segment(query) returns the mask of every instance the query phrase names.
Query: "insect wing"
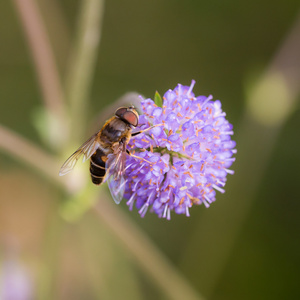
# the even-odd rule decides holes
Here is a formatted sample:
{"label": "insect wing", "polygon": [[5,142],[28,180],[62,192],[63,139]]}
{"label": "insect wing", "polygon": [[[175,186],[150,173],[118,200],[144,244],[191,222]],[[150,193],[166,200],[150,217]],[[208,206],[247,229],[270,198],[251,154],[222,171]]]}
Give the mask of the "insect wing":
{"label": "insect wing", "polygon": [[111,194],[114,200],[117,204],[119,204],[123,198],[123,194],[124,196],[126,182],[125,177],[125,175],[126,152],[119,150],[121,151],[116,154],[112,154],[108,155],[108,159],[106,162],[106,176],[105,181],[107,181]]}
{"label": "insect wing", "polygon": [[66,175],[68,173],[73,169],[77,162],[79,158],[83,155],[83,162],[90,158],[97,149],[99,147],[99,143],[97,141],[97,134],[99,133],[96,133],[76,150],[65,162],[62,166],[59,173],[60,176]]}

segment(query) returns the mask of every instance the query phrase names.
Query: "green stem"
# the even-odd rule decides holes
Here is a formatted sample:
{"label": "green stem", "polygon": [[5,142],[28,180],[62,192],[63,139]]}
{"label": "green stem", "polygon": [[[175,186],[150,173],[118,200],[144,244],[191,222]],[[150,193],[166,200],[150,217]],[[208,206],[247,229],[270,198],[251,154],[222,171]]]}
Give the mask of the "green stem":
{"label": "green stem", "polygon": [[82,5],[81,12],[78,23],[78,34],[76,42],[73,48],[73,52],[71,56],[69,75],[67,77],[68,80],[66,88],[66,92],[71,110],[71,128],[72,132],[70,138],[73,143],[83,137],[85,126],[85,119],[87,107],[86,105],[95,67],[99,42],[101,34],[101,28],[104,6],[104,0],[83,0]]}
{"label": "green stem", "polygon": [[64,95],[61,84],[59,74],[52,49],[41,14],[34,0],[13,0],[20,18],[29,47],[30,48],[39,83],[42,93],[46,109],[49,111],[60,120],[61,126],[65,126],[65,117]]}
{"label": "green stem", "polygon": [[152,279],[170,299],[177,300],[187,299],[192,300],[199,300],[204,299],[189,283],[172,264],[140,229],[128,219],[124,213],[120,209],[116,209],[114,204],[102,193],[101,201],[98,201],[97,205],[95,208],[97,214],[101,220],[115,235],[132,256],[144,272],[149,275]]}
{"label": "green stem", "polygon": [[41,267],[39,268],[39,272],[37,280],[37,285],[36,298],[40,300],[49,300],[57,298],[55,291],[55,279],[58,278],[59,272],[59,256],[62,238],[62,231],[63,221],[57,213],[57,205],[55,205],[50,217],[49,224],[46,226],[47,230],[45,233],[43,247],[43,254]]}
{"label": "green stem", "polygon": [[57,185],[67,187],[64,185],[65,181],[61,179],[58,175],[59,168],[60,164],[59,164],[57,159],[41,149],[37,146],[22,137],[14,132],[0,125],[0,148],[14,158],[18,159],[37,170],[42,174],[49,178]]}

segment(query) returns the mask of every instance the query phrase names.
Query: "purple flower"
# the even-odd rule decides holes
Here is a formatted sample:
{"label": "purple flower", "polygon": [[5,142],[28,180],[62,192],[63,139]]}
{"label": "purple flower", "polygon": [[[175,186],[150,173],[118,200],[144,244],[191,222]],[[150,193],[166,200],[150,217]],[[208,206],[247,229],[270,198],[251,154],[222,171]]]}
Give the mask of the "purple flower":
{"label": "purple flower", "polygon": [[234,174],[229,168],[235,159],[231,156],[236,152],[236,143],[231,140],[232,126],[226,119],[219,100],[212,101],[212,96],[200,96],[196,97],[192,91],[196,81],[192,81],[191,86],[184,86],[180,84],[173,90],[167,91],[162,99],[156,94],[155,102],[150,99],[142,100],[141,105],[143,114],[139,118],[140,129],[144,130],[154,125],[159,125],[132,138],[128,146],[130,152],[141,159],[128,155],[127,162],[126,175],[128,179],[124,196],[130,209],[135,205],[143,218],[149,208],[161,217],[170,219],[171,211],[189,216],[189,208],[203,203],[207,208],[215,200],[216,190],[223,193],[227,174]]}

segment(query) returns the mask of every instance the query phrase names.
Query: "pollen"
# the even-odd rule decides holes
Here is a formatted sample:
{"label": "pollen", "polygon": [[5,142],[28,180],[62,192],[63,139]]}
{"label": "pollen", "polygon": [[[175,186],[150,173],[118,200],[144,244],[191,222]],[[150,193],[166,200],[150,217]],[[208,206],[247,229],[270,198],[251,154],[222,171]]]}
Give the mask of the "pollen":
{"label": "pollen", "polygon": [[182,197],[180,200],[179,205],[182,205],[184,201],[185,197]]}
{"label": "pollen", "polygon": [[182,173],[188,175],[192,178],[193,178],[193,176],[189,171],[185,171],[187,172]]}
{"label": "pollen", "polygon": [[197,204],[201,201],[199,199],[187,193],[186,195],[188,196],[192,203],[193,204]]}

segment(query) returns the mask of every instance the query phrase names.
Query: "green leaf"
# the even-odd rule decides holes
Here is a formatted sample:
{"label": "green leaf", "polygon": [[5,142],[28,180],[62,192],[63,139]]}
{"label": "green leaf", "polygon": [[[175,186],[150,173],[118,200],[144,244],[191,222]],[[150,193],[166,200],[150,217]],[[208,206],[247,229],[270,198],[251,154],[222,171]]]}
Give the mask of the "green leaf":
{"label": "green leaf", "polygon": [[155,103],[158,107],[162,107],[163,105],[163,100],[162,98],[158,92],[157,90],[154,97],[154,101]]}

